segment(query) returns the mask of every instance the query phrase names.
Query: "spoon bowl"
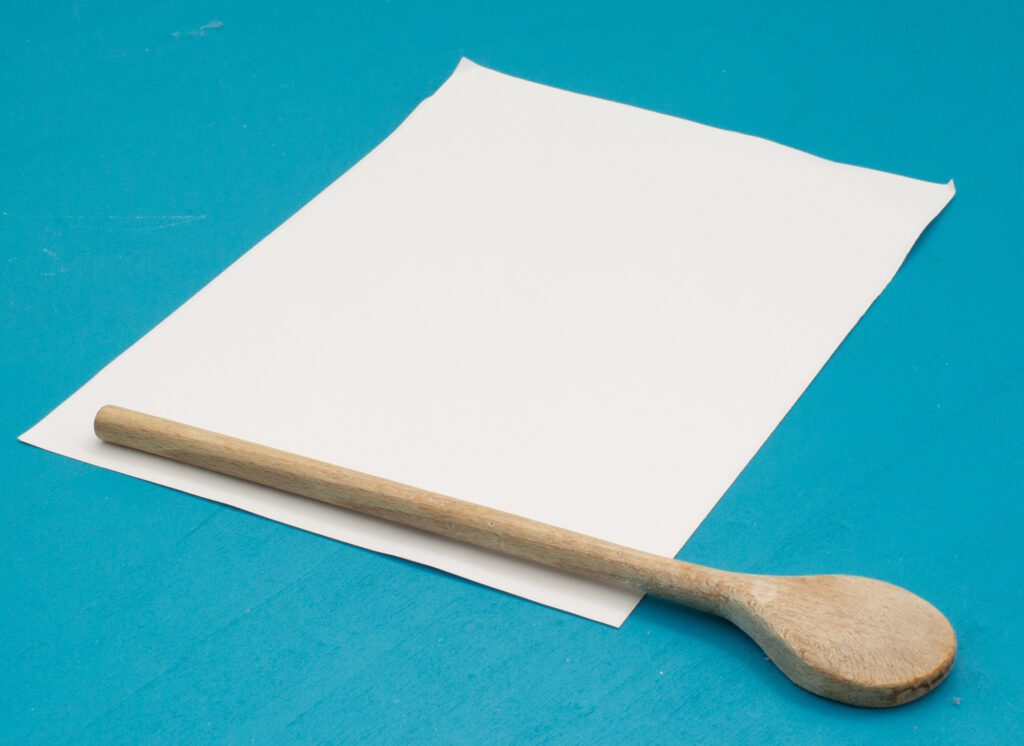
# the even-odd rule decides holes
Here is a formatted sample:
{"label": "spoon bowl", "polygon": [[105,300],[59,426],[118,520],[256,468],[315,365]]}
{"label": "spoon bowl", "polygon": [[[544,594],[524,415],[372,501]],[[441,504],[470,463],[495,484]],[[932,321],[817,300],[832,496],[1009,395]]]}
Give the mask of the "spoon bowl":
{"label": "spoon bowl", "polygon": [[846,575],[782,576],[745,576],[749,582],[737,584],[738,590],[722,610],[722,615],[744,630],[794,683],[820,696],[854,705],[869,707],[890,707],[913,701],[937,687],[949,674],[956,654],[956,636],[949,622],[934,606],[907,590],[879,580]]}

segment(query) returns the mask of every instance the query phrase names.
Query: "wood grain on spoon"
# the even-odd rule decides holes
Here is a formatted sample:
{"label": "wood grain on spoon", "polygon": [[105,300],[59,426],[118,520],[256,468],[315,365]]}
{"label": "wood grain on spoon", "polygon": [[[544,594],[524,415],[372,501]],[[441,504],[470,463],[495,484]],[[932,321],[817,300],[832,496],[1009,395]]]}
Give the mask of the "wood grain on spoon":
{"label": "wood grain on spoon", "polygon": [[941,683],[954,663],[956,637],[947,619],[929,603],[896,585],[849,575],[771,576],[729,572],[658,556],[500,511],[249,442],[115,406],[105,406],[96,414],[95,433],[103,440],[412,527],[541,564],[663,597],[728,619],[746,632],[793,682],[818,695],[853,705],[887,708],[917,699]]}

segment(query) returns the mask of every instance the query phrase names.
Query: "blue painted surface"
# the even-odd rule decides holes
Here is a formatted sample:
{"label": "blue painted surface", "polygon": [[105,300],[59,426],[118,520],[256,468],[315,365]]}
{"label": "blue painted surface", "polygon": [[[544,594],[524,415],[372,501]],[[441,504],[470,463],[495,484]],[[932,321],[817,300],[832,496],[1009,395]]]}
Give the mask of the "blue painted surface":
{"label": "blue painted surface", "polygon": [[[1024,688],[1022,647],[1024,530],[1024,217],[1023,17],[1020,3],[861,2],[844,9],[830,3],[508,3],[346,3],[190,2],[8,3],[0,29],[0,484],[0,740],[12,743],[377,741],[382,742],[887,742],[908,739],[958,743],[1024,742]],[[618,631],[434,572],[20,445],[14,438],[367,152],[448,75],[461,55],[512,74],[774,139],[823,156],[934,180],[956,179],[959,195],[918,244],[903,269],[680,555],[731,569],[772,572],[844,571],[887,578],[923,594],[946,612],[959,632],[961,657],[948,683],[921,702],[893,711],[862,711],[820,700],[791,686],[741,633],[720,622],[648,598]]]}

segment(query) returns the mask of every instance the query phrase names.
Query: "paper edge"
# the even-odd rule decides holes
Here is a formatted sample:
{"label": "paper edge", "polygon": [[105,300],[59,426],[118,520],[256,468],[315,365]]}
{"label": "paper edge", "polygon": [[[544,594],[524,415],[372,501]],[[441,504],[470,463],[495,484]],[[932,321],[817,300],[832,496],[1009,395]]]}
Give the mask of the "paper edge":
{"label": "paper edge", "polygon": [[937,186],[950,186],[954,182],[938,182],[910,176],[878,168],[860,165],[819,155],[802,148],[789,145],[767,137],[721,126],[708,124],[676,115],[587,93],[583,93],[559,87],[555,85],[519,77],[478,63],[463,56],[446,82],[450,80],[460,71],[467,72],[478,71],[572,95],[591,99],[615,106],[631,109],[685,123],[721,133],[726,133],[766,143],[777,148],[782,148],[804,157],[843,167],[885,174],[900,179]]}
{"label": "paper edge", "polygon": [[[236,510],[256,518],[339,543],[359,550],[389,557],[450,576],[459,580],[561,613],[618,629],[622,626],[647,594],[552,568],[481,547],[425,532],[437,541],[470,547],[474,550],[499,557],[503,560],[532,565],[545,571],[567,576],[605,587],[621,595],[624,602],[624,608],[611,613],[595,610],[580,613],[541,599],[528,597],[519,592],[488,583],[480,579],[376,546],[372,538],[359,543],[263,514],[218,498],[203,495],[135,473],[86,460],[81,456],[44,444],[30,433],[34,427],[17,437],[17,441],[25,445],[87,466],[171,491],[182,497],[208,502],[229,510]],[[413,531],[421,530],[343,508],[313,501],[330,509]],[[257,484],[263,490],[268,490],[292,498],[313,499]],[[204,471],[199,467],[181,464],[197,471]],[[226,479],[235,478],[217,474]],[[37,425],[50,416],[46,415]],[[245,480],[235,480],[247,484]]]}

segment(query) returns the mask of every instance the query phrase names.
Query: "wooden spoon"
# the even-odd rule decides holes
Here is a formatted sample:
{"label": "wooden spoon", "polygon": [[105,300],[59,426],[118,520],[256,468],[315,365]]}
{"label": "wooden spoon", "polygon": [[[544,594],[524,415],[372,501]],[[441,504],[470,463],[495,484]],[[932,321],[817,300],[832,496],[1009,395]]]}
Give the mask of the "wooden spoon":
{"label": "wooden spoon", "polygon": [[546,565],[658,596],[726,618],[746,632],[793,682],[815,694],[848,704],[871,707],[894,706],[917,699],[940,684],[951,670],[957,645],[954,631],[944,616],[929,603],[902,588],[873,579],[844,575],[772,576],[729,572],[662,557],[496,510],[289,453],[119,407],[105,406],[96,414],[95,432],[102,440],[207,469]]}

